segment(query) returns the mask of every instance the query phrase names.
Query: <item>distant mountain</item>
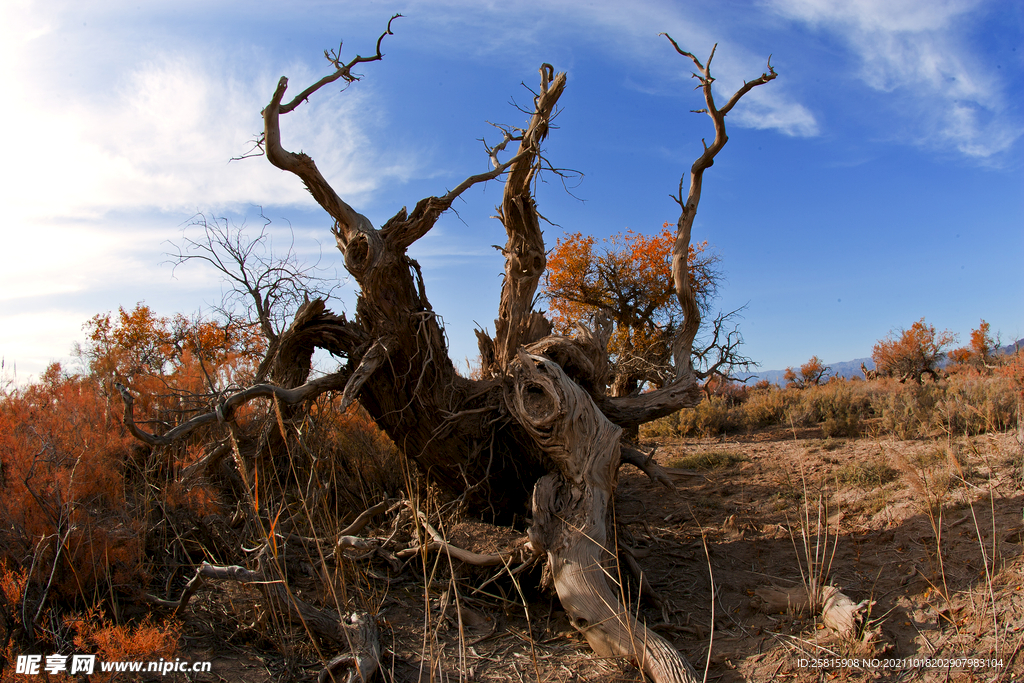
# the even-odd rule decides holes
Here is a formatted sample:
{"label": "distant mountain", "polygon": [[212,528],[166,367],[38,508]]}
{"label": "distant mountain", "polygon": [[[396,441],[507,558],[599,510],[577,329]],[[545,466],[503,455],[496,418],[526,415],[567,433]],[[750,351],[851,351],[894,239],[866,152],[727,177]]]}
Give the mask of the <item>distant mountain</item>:
{"label": "distant mountain", "polygon": [[1024,338],[1008,344],[997,349],[996,353],[1009,355],[1015,353],[1019,350],[1024,351]]}
{"label": "distant mountain", "polygon": [[[869,371],[875,369],[875,364],[870,357],[825,364],[831,368],[831,373],[847,378],[859,377],[863,379],[863,373],[861,369],[862,362]],[[784,369],[763,371],[746,375],[738,375],[738,379],[751,378],[745,383],[750,387],[758,381],[765,380],[781,386],[785,384],[784,375],[786,371]],[[995,354],[1001,354],[1010,355],[1020,350],[1024,353],[1024,337],[1014,342],[1000,347],[995,350]],[[943,356],[939,363],[940,368],[949,363],[947,356]]]}
{"label": "distant mountain", "polygon": [[[835,374],[847,378],[858,377],[863,378],[861,367],[862,363],[871,371],[875,366],[871,358],[867,357],[852,360],[826,364],[831,370],[830,374]],[[781,386],[785,384],[784,374],[786,370],[769,370],[745,375],[739,375],[740,379],[747,377],[751,378],[745,383],[750,387],[758,381],[765,380]]]}

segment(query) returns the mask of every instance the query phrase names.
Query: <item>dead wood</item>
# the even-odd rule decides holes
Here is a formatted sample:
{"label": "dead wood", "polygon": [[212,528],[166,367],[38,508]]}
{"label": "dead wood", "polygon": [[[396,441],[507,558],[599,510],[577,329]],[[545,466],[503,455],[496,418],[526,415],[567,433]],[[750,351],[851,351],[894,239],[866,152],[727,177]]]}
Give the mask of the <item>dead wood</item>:
{"label": "dead wood", "polygon": [[[204,426],[223,424],[234,431],[233,415],[241,405],[261,397],[295,407],[326,392],[341,392],[343,407],[357,400],[409,459],[437,485],[471,511],[505,522],[530,511],[529,546],[538,557],[546,555],[556,591],[572,622],[599,655],[630,658],[657,683],[696,681],[696,673],[675,648],[629,613],[615,568],[614,543],[609,540],[609,510],[621,462],[630,462],[671,489],[671,475],[637,449],[620,447],[622,431],[697,404],[702,397],[694,364],[694,342],[701,319],[687,264],[692,227],[701,195],[703,176],[727,141],[724,118],[746,92],[777,77],[773,69],[744,84],[721,109],[712,95],[711,56],[705,65],[671,41],[678,52],[692,60],[716,136],[690,168],[688,194],[683,197],[684,174],[676,198],[680,209],[672,260],[673,285],[685,316],[672,344],[674,377],[652,392],[627,396],[609,396],[608,325],[582,330],[573,338],[554,336],[544,314],[534,309],[538,283],[546,268],[546,251],[533,192],[540,171],[552,168],[542,150],[566,82],[566,75],[543,63],[527,127],[497,126],[502,140],[485,148],[491,170],[468,177],[445,194],[423,198],[409,211],[404,207],[378,228],[335,192],[309,155],[286,149],[280,120],[332,81],[355,82],[352,66],[381,60],[381,41],[392,32],[390,21],[373,56],[342,61],[339,53],[325,53],[335,70],[285,103],[288,79],[282,77],[263,113],[265,155],[272,165],[295,175],[332,219],[335,241],[360,291],[353,321],[332,315],[318,299],[301,306],[290,328],[273,345],[260,371],[272,380],[224,397],[215,408],[158,436],[135,425],[130,390],[118,384],[124,403],[124,423],[135,437],[153,446],[166,446]],[[505,185],[498,215],[506,230],[504,277],[493,339],[478,331],[485,381],[461,378],[448,355],[444,330],[428,299],[419,265],[406,252],[470,186],[501,178]],[[284,584],[247,569],[202,564],[174,607],[179,613],[204,579],[228,579],[253,584],[313,630],[335,640],[350,642],[358,628],[295,598]],[[399,558],[434,550],[469,564],[496,566],[523,560],[519,551],[484,556],[452,546],[415,510],[416,521],[427,533],[417,546],[398,552]],[[310,356],[315,348],[325,348],[347,361],[340,371],[308,382]],[[364,542],[350,526],[341,536],[353,548]]]}
{"label": "dead wood", "polygon": [[620,460],[620,428],[605,419],[589,396],[567,377],[558,365],[544,358],[521,353],[512,369],[513,382],[507,400],[510,412],[547,453],[553,471],[536,482],[533,499],[533,523],[529,530],[530,545],[537,554],[546,552],[556,592],[571,621],[600,656],[628,657],[656,683],[698,680],[696,672],[671,644],[638,621],[623,605],[608,536],[609,508]]}
{"label": "dead wood", "polygon": [[783,613],[787,612],[819,615],[825,625],[845,637],[850,637],[855,635],[863,621],[865,611],[870,603],[866,600],[856,603],[834,586],[828,585],[809,592],[806,586],[801,585],[786,589],[770,587],[757,588],[755,592],[757,609],[767,613]]}
{"label": "dead wood", "polygon": [[363,512],[349,525],[339,532],[339,536],[343,537],[360,533],[366,526],[372,518],[388,510],[391,501],[385,500],[369,508]]}
{"label": "dead wood", "polygon": [[329,681],[338,681],[337,672],[347,666],[350,670],[344,683],[368,683],[374,676],[380,664],[381,648],[379,630],[376,619],[365,613],[354,613],[347,616],[346,625],[349,629],[351,643],[350,652],[340,655],[327,664],[325,668],[318,676],[318,683],[325,683]]}
{"label": "dead wood", "polygon": [[628,445],[624,443],[621,447],[621,460],[636,467],[646,474],[652,482],[660,483],[670,490],[676,490],[676,486],[670,477],[668,471],[662,467],[653,459],[654,451],[644,453],[634,444]]}
{"label": "dead wood", "polygon": [[[430,538],[427,543],[405,549],[396,553],[397,558],[406,559],[423,552],[437,551],[444,552],[449,558],[475,566],[488,567],[501,565],[506,566],[511,563],[523,561],[523,552],[518,550],[497,554],[480,554],[460,548],[449,543],[428,520],[425,514],[414,507],[412,503],[408,501],[408,507]],[[521,545],[519,542],[512,545]]]}

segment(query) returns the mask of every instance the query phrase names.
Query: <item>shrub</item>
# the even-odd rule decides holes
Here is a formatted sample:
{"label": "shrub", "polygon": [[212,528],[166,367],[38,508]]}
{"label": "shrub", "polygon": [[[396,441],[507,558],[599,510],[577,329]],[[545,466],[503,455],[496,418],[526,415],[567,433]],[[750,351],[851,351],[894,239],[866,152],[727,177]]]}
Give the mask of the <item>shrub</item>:
{"label": "shrub", "polygon": [[871,407],[867,392],[859,388],[856,392],[847,382],[830,382],[823,385],[815,386],[796,393],[793,401],[787,409],[786,419],[796,425],[809,426],[821,424],[825,437],[842,436],[857,436],[860,431],[860,421],[862,416],[870,412]]}
{"label": "shrub", "polygon": [[758,387],[748,393],[747,399],[743,405],[744,423],[751,428],[758,428],[782,423],[785,419],[786,409],[786,402],[783,391],[773,385],[766,387]]}
{"label": "shrub", "polygon": [[658,437],[673,437],[679,435],[679,426],[681,411],[676,412],[641,426],[640,431],[641,436],[645,438]]}
{"label": "shrub", "polygon": [[739,431],[744,427],[743,410],[737,407],[730,407],[728,399],[721,397],[714,396],[703,401],[691,410],[680,411],[679,416],[678,433],[683,436],[694,436],[707,437],[726,433],[730,431]]}
{"label": "shrub", "polygon": [[927,426],[930,421],[931,410],[935,402],[935,385],[906,385],[887,379],[874,382],[876,390],[871,396],[871,406],[874,414],[880,418],[878,426],[880,432],[889,434],[900,439],[912,439],[928,431]]}
{"label": "shrub", "polygon": [[[72,638],[76,651],[96,654],[99,661],[148,661],[173,659],[181,632],[181,625],[175,620],[165,620],[156,624],[148,616],[138,623],[120,624],[110,620],[99,608],[94,608],[83,614],[68,615],[62,622],[72,633]],[[98,671],[91,677],[97,681],[110,680],[117,674],[103,674]]]}
{"label": "shrub", "polygon": [[670,467],[684,469],[704,470],[723,469],[746,459],[741,455],[730,451],[716,450],[715,451],[697,452],[672,460],[669,464]]}
{"label": "shrub", "polygon": [[879,488],[899,477],[900,472],[881,458],[876,458],[869,461],[863,462],[858,461],[846,464],[836,472],[836,478],[840,484],[852,485],[865,489]]}
{"label": "shrub", "polygon": [[315,470],[313,480],[323,483],[330,482],[330,489],[342,499],[335,502],[349,509],[377,501],[383,494],[393,495],[405,486],[405,471],[396,446],[358,403],[351,405],[344,414],[338,410],[339,397],[325,396],[311,408],[305,429],[303,444],[308,451]]}
{"label": "shrub", "polygon": [[942,383],[944,390],[941,397],[937,400],[931,418],[932,425],[949,434],[977,434],[988,431],[1003,431],[1016,425],[1018,400],[1016,388],[1011,380],[1005,377],[988,377],[973,373],[960,373],[950,377]]}
{"label": "shrub", "polygon": [[886,338],[877,342],[873,349],[872,356],[879,376],[895,378],[902,382],[912,379],[920,384],[925,373],[936,379],[936,366],[944,354],[944,349],[956,342],[957,336],[948,330],[937,332],[933,325],[927,325],[924,317],[907,329],[892,330]]}
{"label": "shrub", "polygon": [[90,590],[100,580],[118,583],[134,583],[141,574],[142,549],[138,534],[140,528],[125,506],[124,465],[130,453],[130,439],[120,428],[97,384],[89,380],[66,375],[56,363],[45,371],[39,383],[4,396],[0,404],[0,552],[16,565],[25,557],[36,557],[34,581],[42,579],[56,561],[55,585],[59,593],[70,595]]}

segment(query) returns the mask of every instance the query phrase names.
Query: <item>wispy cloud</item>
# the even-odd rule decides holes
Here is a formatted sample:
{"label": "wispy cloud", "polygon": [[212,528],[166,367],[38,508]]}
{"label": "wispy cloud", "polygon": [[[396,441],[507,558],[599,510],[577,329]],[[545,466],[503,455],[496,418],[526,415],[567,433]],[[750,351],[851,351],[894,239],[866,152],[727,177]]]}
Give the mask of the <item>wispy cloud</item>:
{"label": "wispy cloud", "polygon": [[[745,47],[728,25],[715,20],[716,10],[662,0],[628,3],[611,0],[597,0],[584,7],[570,0],[523,0],[514,16],[508,14],[503,4],[473,0],[447,0],[433,3],[435,11],[421,20],[438,28],[430,33],[449,50],[453,35],[459,35],[459,50],[472,54],[502,54],[527,68],[536,68],[536,54],[556,64],[559,70],[570,68],[581,55],[565,49],[565,44],[584,45],[628,67],[632,72],[623,83],[624,87],[648,94],[670,95],[690,91],[691,63],[678,55],[660,33],[667,32],[683,46],[704,59],[717,39],[724,43],[715,58],[716,96],[726,98],[744,83],[764,71],[767,54],[757,54]],[[798,101],[783,81],[771,84],[771,93],[753,92],[744,100],[744,114],[733,116],[736,126],[773,129],[788,135],[813,136],[820,132],[813,112]]]}
{"label": "wispy cloud", "polygon": [[[22,133],[11,140],[9,153],[22,160],[21,171],[10,190],[14,214],[22,217],[99,216],[114,207],[171,210],[228,207],[256,203],[292,205],[309,203],[308,195],[298,182],[281,182],[280,173],[263,161],[228,162],[246,151],[261,129],[259,94],[271,93],[273,79],[251,75],[221,76],[211,60],[182,53],[158,54],[123,77],[119,86],[90,98],[70,98],[59,107],[28,101],[10,115],[12,127]],[[374,114],[365,90],[326,97],[288,116],[285,142],[291,149],[317,148],[319,168],[346,197],[363,198],[385,182],[409,175],[411,165],[385,158],[371,147],[359,125]],[[295,67],[296,84],[313,78],[305,69]],[[373,166],[372,174],[360,170]]]}
{"label": "wispy cloud", "polygon": [[857,76],[871,88],[890,94],[898,104],[896,112],[900,132],[922,145],[957,151],[969,157],[988,158],[1007,150],[1024,131],[1024,125],[1008,106],[1007,85],[988,64],[982,64],[975,46],[971,44],[967,30],[973,12],[985,8],[982,0],[924,0],[900,2],[889,0],[852,0],[838,4],[827,0],[771,0],[770,6],[779,14],[834,34],[849,45],[859,60]]}

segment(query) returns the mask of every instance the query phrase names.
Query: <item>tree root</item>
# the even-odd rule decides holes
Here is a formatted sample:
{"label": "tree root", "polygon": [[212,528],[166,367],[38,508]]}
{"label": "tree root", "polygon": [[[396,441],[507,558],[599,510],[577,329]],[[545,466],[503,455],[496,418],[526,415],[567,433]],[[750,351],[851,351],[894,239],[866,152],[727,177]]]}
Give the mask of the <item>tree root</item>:
{"label": "tree root", "polygon": [[451,558],[475,566],[486,567],[502,565],[507,567],[510,563],[523,561],[522,552],[518,551],[510,551],[499,554],[480,554],[457,547],[449,543],[428,521],[426,515],[414,507],[412,503],[408,501],[408,507],[415,515],[431,539],[423,546],[415,546],[399,551],[396,556],[403,559],[412,557],[424,551],[440,551],[445,553]]}

